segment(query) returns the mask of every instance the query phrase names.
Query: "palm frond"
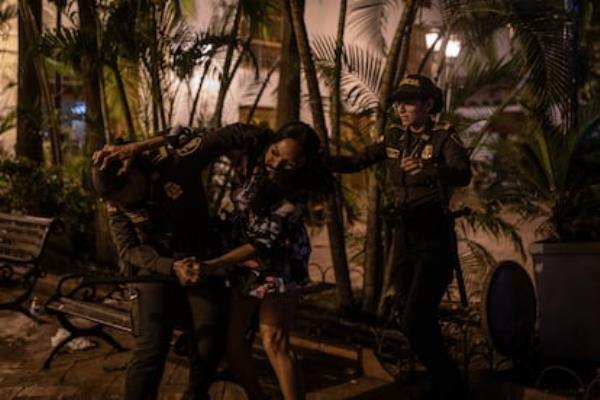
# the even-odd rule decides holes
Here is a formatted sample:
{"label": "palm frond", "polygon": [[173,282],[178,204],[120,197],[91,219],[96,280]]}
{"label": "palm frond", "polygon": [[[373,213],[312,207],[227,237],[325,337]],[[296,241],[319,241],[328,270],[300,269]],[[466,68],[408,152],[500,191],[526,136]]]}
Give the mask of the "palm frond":
{"label": "palm frond", "polygon": [[451,103],[449,107],[450,112],[462,106],[466,106],[469,99],[483,91],[489,91],[513,86],[517,84],[518,70],[515,59],[502,59],[495,61],[487,62],[478,57],[464,59],[463,64],[467,71],[467,78],[461,84],[455,83],[451,83],[452,89],[452,94]]}
{"label": "palm frond", "polygon": [[467,46],[480,46],[490,39],[495,31],[506,30],[509,26],[514,35],[512,47],[513,57],[520,65],[520,75],[528,74],[532,92],[536,99],[547,106],[557,105],[564,113],[570,86],[567,57],[569,45],[565,32],[567,17],[549,4],[534,13],[520,9],[516,3],[492,0],[476,0],[472,1],[456,0],[443,0],[441,6],[442,14],[445,18],[447,26],[464,36]]}
{"label": "palm frond", "polygon": [[[382,55],[368,50],[356,45],[344,44],[343,54],[342,76],[340,82],[343,100],[347,108],[353,111],[375,110],[379,103],[379,92],[381,88],[384,62]],[[312,42],[312,47],[315,58],[315,62],[322,75],[330,78],[334,66],[336,42],[334,36],[317,36]]]}
{"label": "palm frond", "polygon": [[9,112],[2,115],[0,115],[0,135],[16,127],[16,119],[17,115],[16,110],[13,110]]}
{"label": "palm frond", "polygon": [[348,16],[349,27],[356,29],[358,35],[363,36],[371,43],[372,43],[377,52],[386,53],[386,46],[383,29],[387,26],[388,18],[398,9],[399,3],[397,0],[356,0],[349,5]]}
{"label": "palm frond", "polygon": [[86,35],[82,35],[78,29],[72,28],[62,28],[60,31],[54,30],[45,32],[41,38],[40,49],[44,55],[57,61],[68,65],[75,69],[79,68],[83,55],[87,53],[87,49],[91,48],[96,44],[90,42]]}
{"label": "palm frond", "polygon": [[0,0],[0,31],[4,30],[8,25],[17,15],[17,9],[16,5],[8,3],[8,0]]}

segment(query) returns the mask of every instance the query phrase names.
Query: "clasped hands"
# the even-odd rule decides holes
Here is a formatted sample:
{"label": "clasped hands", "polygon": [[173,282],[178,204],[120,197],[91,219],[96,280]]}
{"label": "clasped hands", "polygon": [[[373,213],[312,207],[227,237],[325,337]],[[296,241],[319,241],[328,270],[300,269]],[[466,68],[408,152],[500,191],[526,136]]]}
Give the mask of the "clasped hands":
{"label": "clasped hands", "polygon": [[218,259],[208,260],[199,260],[194,257],[187,257],[175,261],[173,265],[173,271],[181,285],[188,286],[200,283],[209,276],[213,275],[217,275],[223,271],[223,265]]}
{"label": "clasped hands", "polygon": [[400,166],[402,170],[410,175],[416,175],[422,172],[425,168],[424,163],[420,158],[410,157],[405,157],[401,159]]}

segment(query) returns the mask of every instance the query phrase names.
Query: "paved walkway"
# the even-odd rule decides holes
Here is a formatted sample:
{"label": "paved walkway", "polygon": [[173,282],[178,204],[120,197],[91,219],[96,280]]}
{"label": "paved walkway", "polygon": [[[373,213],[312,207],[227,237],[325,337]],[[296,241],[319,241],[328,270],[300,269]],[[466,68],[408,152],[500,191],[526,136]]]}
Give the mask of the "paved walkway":
{"label": "paved walkway", "polygon": [[[124,381],[126,364],[130,356],[130,351],[116,353],[103,343],[90,350],[65,352],[56,359],[49,370],[41,369],[42,362],[51,348],[50,339],[56,332],[58,326],[48,317],[49,322],[39,325],[14,312],[0,311],[0,400],[55,399],[121,399]],[[423,385],[423,378],[419,376],[410,384],[396,384],[360,375],[357,367],[350,362],[332,358],[316,352],[299,350],[309,400],[342,400],[419,399]],[[530,389],[504,383],[483,373],[476,373],[472,376],[471,399],[499,400],[526,399],[552,400],[569,398],[546,394]],[[184,390],[187,377],[186,360],[170,354],[161,386],[160,398],[165,400],[180,399]],[[258,349],[255,353],[261,384],[272,399],[280,398],[273,374],[262,352]],[[245,396],[240,388],[230,383],[218,382],[210,389],[214,400],[245,400]],[[130,336],[116,333],[118,340],[129,348],[132,344]]]}

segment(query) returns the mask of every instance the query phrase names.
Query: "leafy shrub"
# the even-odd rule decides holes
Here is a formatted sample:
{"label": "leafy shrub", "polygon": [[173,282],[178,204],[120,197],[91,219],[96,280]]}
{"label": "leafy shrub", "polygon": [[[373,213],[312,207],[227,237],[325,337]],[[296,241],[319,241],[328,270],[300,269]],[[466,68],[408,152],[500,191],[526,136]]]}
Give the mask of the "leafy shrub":
{"label": "leafy shrub", "polygon": [[0,212],[49,217],[57,217],[62,224],[71,243],[71,247],[87,253],[93,251],[94,235],[94,198],[83,190],[79,178],[68,176],[71,174],[62,174],[59,169],[42,167],[28,160],[4,156],[0,156]]}

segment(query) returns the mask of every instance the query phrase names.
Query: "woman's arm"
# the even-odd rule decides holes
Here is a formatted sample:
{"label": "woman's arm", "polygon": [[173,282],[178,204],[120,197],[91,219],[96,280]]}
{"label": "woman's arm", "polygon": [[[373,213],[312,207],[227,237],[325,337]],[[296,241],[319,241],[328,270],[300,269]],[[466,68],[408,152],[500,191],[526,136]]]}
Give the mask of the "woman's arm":
{"label": "woman's arm", "polygon": [[213,268],[217,269],[230,267],[243,262],[249,259],[257,254],[257,248],[253,245],[249,243],[246,243],[216,258],[209,260],[205,261],[201,261],[200,264]]}

